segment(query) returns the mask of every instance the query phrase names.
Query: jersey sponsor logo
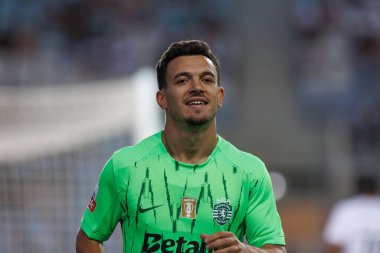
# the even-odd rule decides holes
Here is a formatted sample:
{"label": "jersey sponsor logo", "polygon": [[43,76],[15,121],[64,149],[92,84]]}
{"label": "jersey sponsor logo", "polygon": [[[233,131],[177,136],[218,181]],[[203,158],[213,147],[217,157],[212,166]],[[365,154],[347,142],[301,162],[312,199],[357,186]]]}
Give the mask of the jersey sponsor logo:
{"label": "jersey sponsor logo", "polygon": [[196,217],[196,198],[182,197],[181,204],[181,216],[182,218],[195,219]]}
{"label": "jersey sponsor logo", "polygon": [[96,207],[96,201],[95,201],[98,190],[98,186],[97,184],[92,195],[88,204],[88,206],[87,206],[91,213],[93,213]]}
{"label": "jersey sponsor logo", "polygon": [[159,205],[146,208],[142,208],[141,203],[138,208],[138,212],[140,213],[144,213],[159,207],[163,206],[163,204]]}
{"label": "jersey sponsor logo", "polygon": [[227,199],[220,199],[222,200],[217,200],[217,204],[214,205],[213,210],[213,217],[215,221],[216,222],[221,225],[225,225],[229,221],[232,216],[232,206],[230,205],[230,201]]}
{"label": "jersey sponsor logo", "polygon": [[144,240],[141,252],[157,252],[170,253],[174,252],[179,253],[202,253],[213,252],[212,250],[208,250],[204,242],[193,241],[189,241],[184,238],[186,237],[181,236],[176,239],[169,238],[167,239],[162,238],[162,235],[158,234],[150,233],[145,233]]}

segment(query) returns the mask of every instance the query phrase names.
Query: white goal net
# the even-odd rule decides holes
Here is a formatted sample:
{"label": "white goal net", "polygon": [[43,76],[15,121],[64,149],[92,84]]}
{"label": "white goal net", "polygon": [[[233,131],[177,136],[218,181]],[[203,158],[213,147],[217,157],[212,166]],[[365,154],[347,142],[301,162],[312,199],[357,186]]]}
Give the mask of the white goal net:
{"label": "white goal net", "polygon": [[[155,102],[156,79],[152,69],[142,69],[133,76],[119,80],[110,80],[88,83],[26,87],[0,87],[0,235],[0,252],[37,252],[41,253],[62,252],[74,252],[75,236],[84,210],[91,195],[102,167],[113,151],[123,146],[135,144],[142,138],[159,130],[162,126],[159,108]],[[107,252],[121,252],[120,227],[105,245]]]}

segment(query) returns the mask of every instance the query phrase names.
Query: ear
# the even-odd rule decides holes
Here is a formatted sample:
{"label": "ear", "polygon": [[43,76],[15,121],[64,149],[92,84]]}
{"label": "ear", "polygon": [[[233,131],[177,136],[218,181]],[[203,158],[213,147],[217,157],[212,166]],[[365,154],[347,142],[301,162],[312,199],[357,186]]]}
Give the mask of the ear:
{"label": "ear", "polygon": [[220,109],[222,106],[222,105],[224,98],[224,89],[223,87],[219,87],[218,90],[218,96],[217,105]]}
{"label": "ear", "polygon": [[158,104],[161,108],[161,109],[165,110],[167,108],[167,104],[164,90],[158,90],[156,93],[156,100]]}

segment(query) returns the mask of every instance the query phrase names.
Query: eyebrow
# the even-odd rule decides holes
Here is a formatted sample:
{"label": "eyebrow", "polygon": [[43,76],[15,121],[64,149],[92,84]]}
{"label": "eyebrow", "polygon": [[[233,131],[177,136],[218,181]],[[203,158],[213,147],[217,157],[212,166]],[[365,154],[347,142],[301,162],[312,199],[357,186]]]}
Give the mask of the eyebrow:
{"label": "eyebrow", "polygon": [[[183,71],[185,72],[180,72],[175,75],[174,74],[173,80],[175,80],[177,78],[181,76],[184,76],[188,77],[192,75],[190,72]],[[209,75],[215,78],[216,78],[216,76],[213,72],[209,71],[203,71],[202,73],[201,71],[201,76]]]}

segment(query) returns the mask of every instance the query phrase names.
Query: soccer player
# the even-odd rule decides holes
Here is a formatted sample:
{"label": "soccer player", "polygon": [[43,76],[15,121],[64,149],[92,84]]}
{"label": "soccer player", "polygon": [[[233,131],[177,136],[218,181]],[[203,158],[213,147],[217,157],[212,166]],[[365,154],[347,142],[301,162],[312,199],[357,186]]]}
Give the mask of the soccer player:
{"label": "soccer player", "polygon": [[216,114],[224,99],[224,90],[220,85],[220,67],[218,61],[206,42],[192,40],[173,43],[162,55],[156,67],[159,90],[156,94],[156,102],[165,111],[166,121],[163,130],[145,139],[137,145],[123,148],[114,153],[102,170],[97,187],[84,214],[76,240],[76,253],[103,252],[102,243],[110,237],[116,225],[120,222],[123,236],[123,252],[226,252],[281,253],[286,252],[284,236],[276,207],[269,175],[263,162],[255,156],[241,151],[217,134],[216,125]]}
{"label": "soccer player", "polygon": [[326,253],[380,253],[380,196],[377,189],[377,183],[375,175],[371,176],[361,176],[357,178],[356,186],[357,193],[353,196],[339,200],[333,207],[330,214],[322,234],[326,249]]}

